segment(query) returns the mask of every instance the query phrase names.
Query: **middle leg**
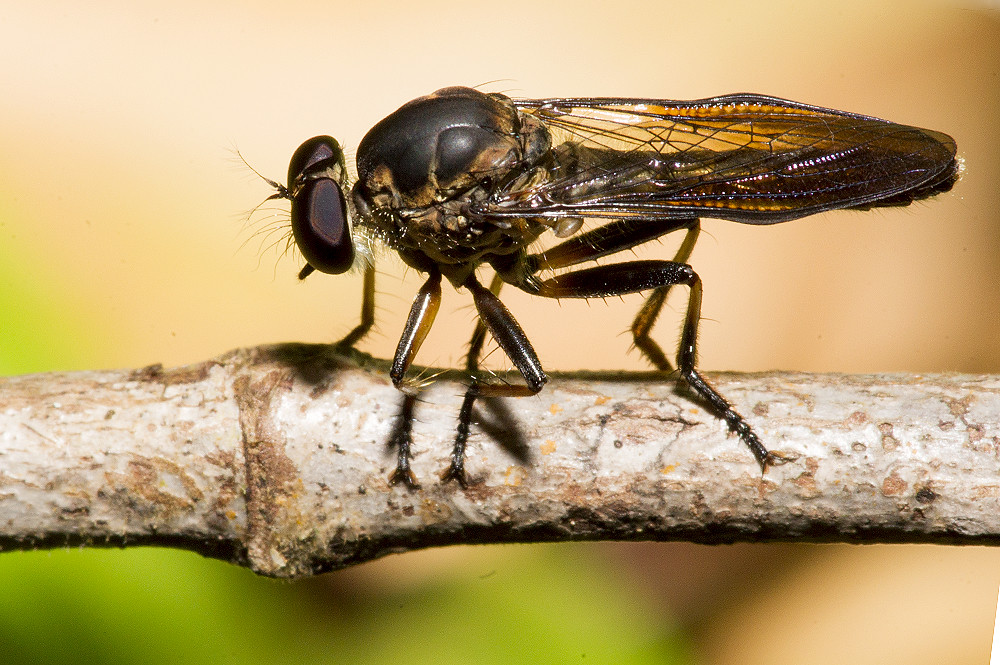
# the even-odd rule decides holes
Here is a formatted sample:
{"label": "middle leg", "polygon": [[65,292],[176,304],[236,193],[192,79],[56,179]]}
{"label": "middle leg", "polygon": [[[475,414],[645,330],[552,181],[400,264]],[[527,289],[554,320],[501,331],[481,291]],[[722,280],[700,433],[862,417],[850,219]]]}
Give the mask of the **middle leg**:
{"label": "middle leg", "polygon": [[[463,400],[450,465],[441,475],[442,482],[454,480],[464,488],[468,481],[464,467],[465,451],[472,420],[472,409],[478,397],[506,397],[535,395],[540,391],[547,379],[535,352],[520,326],[496,295],[504,282],[499,274],[494,276],[489,289],[481,286],[473,274],[463,285],[471,291],[479,316],[479,320],[470,342],[470,348],[466,360],[466,367],[471,379]],[[491,383],[481,377],[479,362],[487,330],[525,379],[525,384]]]}

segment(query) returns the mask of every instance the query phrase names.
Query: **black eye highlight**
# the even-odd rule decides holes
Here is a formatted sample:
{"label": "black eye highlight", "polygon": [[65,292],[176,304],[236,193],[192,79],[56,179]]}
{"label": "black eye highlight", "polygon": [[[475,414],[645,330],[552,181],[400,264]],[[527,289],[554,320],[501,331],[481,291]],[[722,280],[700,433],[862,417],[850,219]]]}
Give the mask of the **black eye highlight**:
{"label": "black eye highlight", "polygon": [[354,250],[346,203],[341,188],[337,182],[329,178],[313,178],[305,181],[292,200],[291,211],[291,222],[294,238],[299,249],[310,266],[319,271],[330,274],[341,274],[350,269],[354,260]]}

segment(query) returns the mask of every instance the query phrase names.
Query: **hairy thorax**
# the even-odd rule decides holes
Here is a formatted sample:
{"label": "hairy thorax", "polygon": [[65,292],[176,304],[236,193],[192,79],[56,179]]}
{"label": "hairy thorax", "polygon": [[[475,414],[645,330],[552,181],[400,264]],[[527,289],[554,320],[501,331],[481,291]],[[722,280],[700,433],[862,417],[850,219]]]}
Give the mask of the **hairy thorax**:
{"label": "hairy thorax", "polygon": [[501,95],[487,95],[465,88],[448,88],[410,102],[379,123],[364,138],[358,148],[358,181],[351,192],[359,223],[394,250],[411,266],[421,270],[438,269],[455,284],[461,283],[479,264],[522,251],[548,227],[536,220],[487,218],[471,213],[477,203],[485,202],[496,192],[510,187],[515,180],[544,176],[544,168],[538,165],[549,153],[551,142],[548,131],[537,119],[519,114],[509,99]]}

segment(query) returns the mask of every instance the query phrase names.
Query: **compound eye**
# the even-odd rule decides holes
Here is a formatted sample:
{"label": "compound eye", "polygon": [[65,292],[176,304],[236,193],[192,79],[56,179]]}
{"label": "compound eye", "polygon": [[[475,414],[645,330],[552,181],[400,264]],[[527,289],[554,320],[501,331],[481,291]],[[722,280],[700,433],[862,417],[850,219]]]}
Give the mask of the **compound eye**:
{"label": "compound eye", "polygon": [[343,151],[336,139],[325,135],[311,138],[300,145],[293,154],[289,164],[287,185],[290,191],[298,178],[321,162],[326,162],[343,165],[344,161]]}
{"label": "compound eye", "polygon": [[331,178],[313,178],[305,181],[292,200],[291,209],[291,223],[295,241],[307,262],[315,269],[328,274],[341,274],[350,269],[354,260],[354,250],[345,198],[339,184]]}

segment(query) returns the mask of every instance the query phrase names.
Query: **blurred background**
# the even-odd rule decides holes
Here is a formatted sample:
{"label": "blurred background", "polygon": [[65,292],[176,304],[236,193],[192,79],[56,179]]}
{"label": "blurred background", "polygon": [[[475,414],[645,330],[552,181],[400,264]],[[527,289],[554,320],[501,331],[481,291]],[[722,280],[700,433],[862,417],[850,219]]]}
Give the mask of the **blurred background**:
{"label": "blurred background", "polygon": [[[740,91],[765,93],[945,131],[956,138],[966,171],[952,192],[901,210],[830,213],[766,229],[708,220],[692,262],[705,281],[700,367],[706,370],[1000,372],[1000,11],[987,3],[732,1],[543,2],[507,4],[448,1],[129,2],[52,0],[6,6],[0,28],[0,374],[186,364],[235,348],[274,341],[335,341],[355,324],[361,295],[357,276],[295,278],[300,262],[257,233],[282,218],[272,205],[247,216],[271,191],[236,155],[270,178],[283,179],[293,148],[313,134],[335,134],[350,150],[374,123],[408,100],[447,85],[476,85],[517,96],[634,96],[688,99]],[[1000,552],[984,548],[774,545],[706,547],[680,543],[462,547],[407,554],[293,584],[277,582],[190,553],[157,549],[77,550],[0,554],[0,651],[12,662],[184,662],[639,663],[983,663],[988,658],[1000,573]],[[644,368],[624,333],[641,300],[554,303],[509,292],[504,296],[549,369]],[[389,257],[379,265],[379,327],[360,348],[389,357],[420,278]],[[446,292],[440,317],[418,360],[422,365],[456,364],[473,324],[466,294]],[[658,337],[670,348],[684,304],[666,310]],[[666,243],[645,254],[667,258],[673,249]]]}

